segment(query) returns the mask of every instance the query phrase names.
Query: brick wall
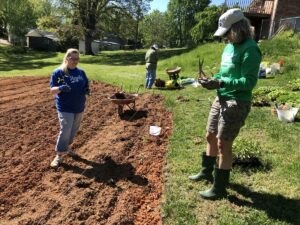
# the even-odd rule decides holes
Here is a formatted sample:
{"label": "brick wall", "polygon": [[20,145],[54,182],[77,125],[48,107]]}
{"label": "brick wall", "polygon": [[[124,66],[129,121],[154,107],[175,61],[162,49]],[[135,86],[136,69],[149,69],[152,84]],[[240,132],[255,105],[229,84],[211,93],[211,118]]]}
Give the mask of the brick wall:
{"label": "brick wall", "polygon": [[286,18],[289,17],[300,17],[300,0],[278,0],[278,4],[277,9],[275,16],[275,31],[278,27],[280,19]]}
{"label": "brick wall", "polygon": [[296,16],[300,16],[300,1],[298,0],[279,0],[278,3],[276,16],[280,19],[281,18],[292,17]]}

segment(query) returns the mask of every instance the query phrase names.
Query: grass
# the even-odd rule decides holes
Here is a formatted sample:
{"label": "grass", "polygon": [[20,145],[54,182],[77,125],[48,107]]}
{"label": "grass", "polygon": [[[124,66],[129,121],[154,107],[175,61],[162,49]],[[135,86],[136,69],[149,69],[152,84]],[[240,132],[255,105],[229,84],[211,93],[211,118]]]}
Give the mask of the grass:
{"label": "grass", "polygon": [[[242,129],[238,138],[240,148],[247,148],[259,144],[260,157],[263,163],[267,163],[269,167],[255,170],[234,168],[231,174],[229,192],[230,198],[213,202],[200,200],[197,193],[211,186],[203,182],[193,183],[188,180],[188,176],[198,171],[200,167],[200,153],[205,150],[205,129],[210,103],[214,98],[215,92],[189,86],[181,90],[166,91],[162,90],[152,90],[151,92],[164,95],[166,100],[166,106],[173,114],[174,125],[167,155],[164,173],[165,186],[161,211],[164,223],[168,225],[197,224],[236,224],[247,225],[274,224],[278,225],[293,224],[300,224],[300,171],[300,143],[299,139],[300,127],[299,121],[290,124],[284,123],[272,116],[270,107],[253,107],[245,125]],[[103,52],[96,56],[83,56],[79,66],[87,72],[89,78],[116,85],[128,91],[145,91],[139,89],[139,85],[144,83],[145,70],[143,60],[146,49],[133,52],[127,51]],[[204,69],[208,74],[216,72],[220,62],[221,54],[224,44],[220,43],[211,43],[192,49],[185,49],[161,50],[157,73],[157,78],[168,79],[164,69],[169,67],[182,66],[181,76],[195,77],[198,70],[198,57],[205,58]],[[63,54],[59,53],[49,53],[29,52],[25,54],[13,53],[2,47],[0,51],[0,77],[27,75],[37,75],[48,76],[61,62]],[[261,43],[262,50],[265,54],[264,61],[277,62],[279,58],[285,61],[283,73],[278,75],[273,79],[259,80],[257,87],[266,86],[284,86],[288,82],[299,78],[300,70],[300,48],[297,44],[300,39],[296,36],[287,35],[283,38],[292,45],[279,45],[277,39]],[[181,102],[176,100],[179,95],[189,100]]]}

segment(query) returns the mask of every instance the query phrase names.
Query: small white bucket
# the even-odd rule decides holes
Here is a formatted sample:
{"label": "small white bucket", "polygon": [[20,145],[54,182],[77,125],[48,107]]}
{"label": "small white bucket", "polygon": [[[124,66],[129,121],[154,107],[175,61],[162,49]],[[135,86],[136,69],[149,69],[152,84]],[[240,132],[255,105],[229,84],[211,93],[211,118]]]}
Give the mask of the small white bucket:
{"label": "small white bucket", "polygon": [[280,120],[286,122],[294,122],[294,120],[299,109],[297,108],[283,109],[285,110],[276,108],[277,113],[279,121]]}
{"label": "small white bucket", "polygon": [[155,126],[150,126],[150,127],[149,131],[150,135],[157,136],[159,136],[161,132],[161,127]]}

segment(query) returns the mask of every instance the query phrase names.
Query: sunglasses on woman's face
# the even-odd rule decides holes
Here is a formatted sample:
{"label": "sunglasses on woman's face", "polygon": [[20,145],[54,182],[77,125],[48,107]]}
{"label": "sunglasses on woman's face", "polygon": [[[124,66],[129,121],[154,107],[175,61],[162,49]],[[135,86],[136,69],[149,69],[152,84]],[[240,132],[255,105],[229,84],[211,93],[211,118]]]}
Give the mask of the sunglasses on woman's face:
{"label": "sunglasses on woman's face", "polygon": [[79,61],[79,57],[69,57],[67,58],[73,61]]}

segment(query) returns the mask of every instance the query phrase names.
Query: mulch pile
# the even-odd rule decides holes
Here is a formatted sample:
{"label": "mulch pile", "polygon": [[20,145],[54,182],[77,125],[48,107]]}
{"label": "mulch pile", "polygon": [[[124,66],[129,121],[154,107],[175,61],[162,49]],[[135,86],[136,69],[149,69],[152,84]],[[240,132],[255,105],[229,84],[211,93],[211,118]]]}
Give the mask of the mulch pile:
{"label": "mulch pile", "polygon": [[[115,87],[94,81],[91,82],[91,95],[88,99],[86,109],[80,130],[71,147],[76,151],[77,156],[73,157],[65,156],[63,165],[56,169],[50,168],[50,163],[55,155],[54,149],[59,127],[54,100],[54,96],[49,93],[49,77],[15,77],[15,78],[0,78],[0,175],[0,224],[101,224],[105,225],[116,224],[161,224],[160,206],[163,184],[163,168],[169,136],[172,129],[172,115],[164,107],[164,98],[159,95],[143,94],[138,96],[136,100],[136,112],[128,111],[124,105],[124,114],[119,116],[117,112],[117,106],[107,98],[119,90]],[[159,136],[149,136],[149,125],[161,126],[163,133]]]}

